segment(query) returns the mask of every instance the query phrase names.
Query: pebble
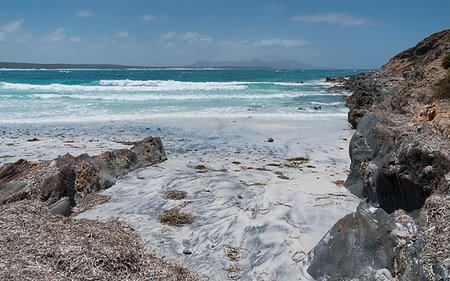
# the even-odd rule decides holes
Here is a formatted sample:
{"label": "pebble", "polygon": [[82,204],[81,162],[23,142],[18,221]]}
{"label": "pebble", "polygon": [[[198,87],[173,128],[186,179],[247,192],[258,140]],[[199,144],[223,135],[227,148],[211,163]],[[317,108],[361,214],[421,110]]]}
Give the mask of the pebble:
{"label": "pebble", "polygon": [[274,141],[273,138],[269,137],[271,138],[268,138],[267,142],[273,142]]}
{"label": "pebble", "polygon": [[192,253],[190,250],[186,249],[184,249],[183,252],[183,254],[187,255],[191,255]]}

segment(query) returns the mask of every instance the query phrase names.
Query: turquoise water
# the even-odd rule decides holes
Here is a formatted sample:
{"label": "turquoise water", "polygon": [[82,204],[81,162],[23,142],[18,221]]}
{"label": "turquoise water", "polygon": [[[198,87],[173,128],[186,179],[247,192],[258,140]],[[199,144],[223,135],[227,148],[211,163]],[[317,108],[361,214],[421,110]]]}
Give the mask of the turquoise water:
{"label": "turquoise water", "polygon": [[[325,77],[356,74],[363,71],[356,70],[336,71],[309,71],[245,70],[153,69],[149,70],[0,70],[0,123],[24,123],[82,121],[92,122],[114,120],[135,120],[165,117],[193,118],[200,117],[223,118],[286,118],[291,119],[346,118],[347,110],[344,105],[347,92],[329,92],[325,89],[331,85],[325,82]],[[319,111],[313,108],[320,106]]]}

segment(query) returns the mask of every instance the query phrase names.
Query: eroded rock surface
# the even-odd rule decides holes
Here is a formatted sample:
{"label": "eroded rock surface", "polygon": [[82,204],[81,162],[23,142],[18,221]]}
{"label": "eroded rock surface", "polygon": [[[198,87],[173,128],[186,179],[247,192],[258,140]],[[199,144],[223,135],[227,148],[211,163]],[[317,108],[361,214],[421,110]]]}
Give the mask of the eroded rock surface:
{"label": "eroded rock surface", "polygon": [[150,137],[136,143],[131,149],[121,149],[109,151],[93,157],[86,154],[75,156],[67,154],[50,161],[45,161],[38,163],[21,160],[14,163],[9,163],[0,168],[0,203],[18,201],[28,198],[38,198],[47,202],[56,213],[64,215],[71,214],[64,202],[59,202],[60,198],[66,197],[72,208],[75,204],[77,196],[81,196],[108,188],[114,184],[116,180],[130,171],[149,165],[159,163],[167,159],[161,140],[156,137]]}
{"label": "eroded rock surface", "polygon": [[450,73],[450,69],[444,69],[443,60],[450,55],[450,30],[445,30],[427,38],[414,47],[397,55],[378,71],[351,76],[345,86],[354,93],[346,100],[350,111],[348,116],[349,122],[357,129],[350,143],[350,156],[352,161],[349,175],[344,185],[353,193],[365,200],[356,211],[337,222],[310,254],[311,265],[307,271],[317,280],[434,280],[450,280],[450,250],[449,231],[450,205],[449,201],[450,155],[450,104],[449,99],[436,94],[436,85]]}

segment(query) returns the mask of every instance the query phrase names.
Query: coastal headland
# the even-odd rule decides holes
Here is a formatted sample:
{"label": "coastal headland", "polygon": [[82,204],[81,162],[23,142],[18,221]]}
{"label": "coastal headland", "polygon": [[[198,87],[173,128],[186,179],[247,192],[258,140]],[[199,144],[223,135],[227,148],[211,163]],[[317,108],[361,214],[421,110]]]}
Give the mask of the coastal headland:
{"label": "coastal headland", "polygon": [[450,225],[450,169],[449,150],[450,128],[449,77],[450,29],[429,36],[416,46],[397,55],[378,71],[336,79],[331,91],[349,90],[353,94],[346,98],[350,128],[345,120],[264,120],[154,119],[146,123],[112,122],[103,124],[23,125],[18,124],[2,125],[3,135],[2,145],[9,149],[0,171],[0,279],[16,280],[43,279],[49,280],[106,278],[110,280],[225,280],[450,280]]}

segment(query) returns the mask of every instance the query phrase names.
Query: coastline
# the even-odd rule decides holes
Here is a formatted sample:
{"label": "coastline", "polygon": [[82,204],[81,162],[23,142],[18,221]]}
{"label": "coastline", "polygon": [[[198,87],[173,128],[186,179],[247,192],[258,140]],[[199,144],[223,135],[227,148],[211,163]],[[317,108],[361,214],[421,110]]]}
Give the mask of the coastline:
{"label": "coastline", "polygon": [[[268,120],[244,119],[238,120],[202,119],[172,120],[160,119],[143,123],[114,122],[107,124],[100,124],[65,126],[46,134],[49,128],[36,125],[37,131],[28,125],[28,133],[20,131],[15,127],[10,127],[15,147],[24,154],[7,158],[11,160],[32,154],[31,160],[49,160],[67,152],[96,154],[115,148],[130,147],[119,142],[133,142],[149,135],[161,135],[169,160],[156,166],[131,172],[113,186],[102,193],[111,197],[110,201],[78,216],[108,221],[117,219],[125,225],[134,229],[157,255],[181,263],[200,275],[221,276],[225,278],[239,276],[273,278],[293,278],[301,276],[308,281],[306,254],[320,239],[334,222],[346,214],[353,211],[359,201],[339,184],[345,179],[348,166],[347,149],[351,132],[345,119],[334,120]],[[164,192],[169,189],[180,189],[187,192],[189,198],[183,201],[193,201],[182,209],[196,215],[197,219],[192,225],[179,228],[161,225],[156,219],[160,212],[178,205],[181,202],[164,199]],[[224,246],[241,249],[239,260],[224,259]],[[308,162],[294,167],[287,159],[301,156],[307,158]],[[209,170],[200,173],[194,168],[202,164]],[[218,266],[205,266],[207,260],[214,261]],[[191,251],[191,256],[181,253],[185,248]],[[216,232],[225,226],[229,232]],[[259,260],[260,267],[249,266]],[[322,212],[328,213],[326,217],[320,216]],[[273,138],[274,142],[267,142],[268,138]],[[40,140],[30,142],[34,137]],[[226,272],[223,268],[233,269]],[[161,245],[163,239],[166,246]]]}

